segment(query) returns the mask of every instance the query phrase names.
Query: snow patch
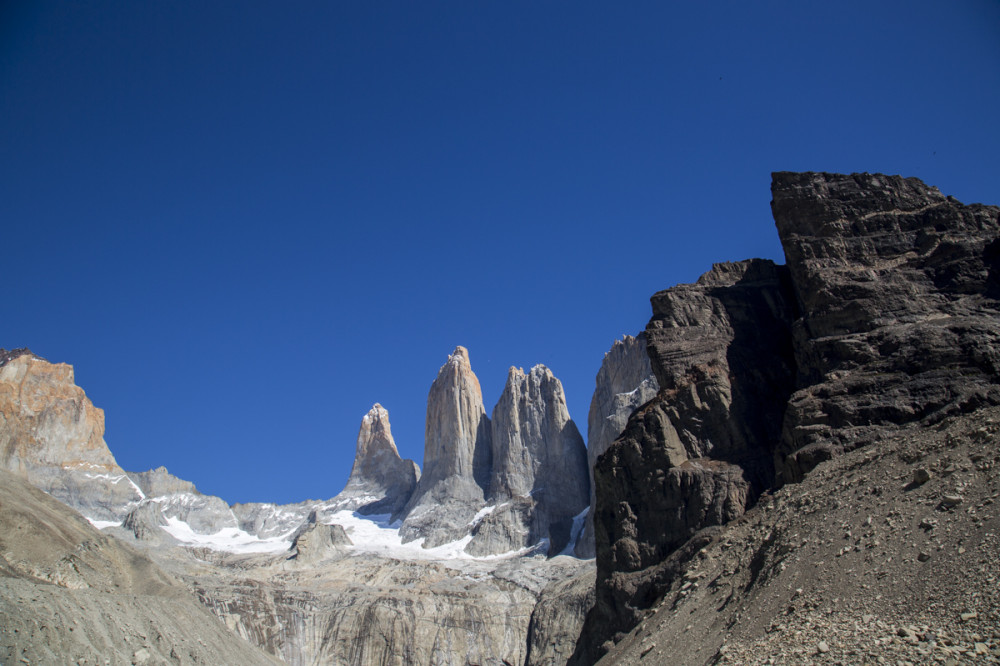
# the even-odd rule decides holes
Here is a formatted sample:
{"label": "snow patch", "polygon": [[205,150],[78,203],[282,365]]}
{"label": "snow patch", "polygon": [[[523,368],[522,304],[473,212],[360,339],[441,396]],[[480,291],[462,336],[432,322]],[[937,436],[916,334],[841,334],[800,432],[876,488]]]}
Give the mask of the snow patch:
{"label": "snow patch", "polygon": [[[465,560],[486,561],[506,559],[530,552],[534,548],[526,548],[502,554],[482,557],[475,557],[465,552],[465,548],[472,541],[472,536],[468,535],[458,540],[432,548],[423,548],[423,539],[403,543],[399,533],[400,522],[390,523],[391,518],[390,514],[364,516],[355,512],[347,511],[340,511],[327,518],[328,524],[337,524],[345,529],[354,545],[350,547],[355,553],[370,553],[391,559],[404,560]],[[480,512],[484,516],[497,507],[488,507]]]}
{"label": "snow patch", "polygon": [[121,521],[117,521],[99,520],[88,517],[85,516],[88,521],[95,527],[100,530],[109,527],[117,527],[121,525]]}
{"label": "snow patch", "polygon": [[573,525],[571,529],[571,537],[569,542],[559,555],[573,555],[579,538],[583,531],[585,524],[585,519],[589,512],[590,507],[588,506],[580,513],[573,518]]}
{"label": "snow patch", "polygon": [[262,539],[235,527],[225,528],[215,533],[206,535],[195,532],[190,525],[176,517],[166,517],[167,525],[161,528],[186,546],[208,548],[212,550],[236,553],[276,553],[289,550],[291,546],[291,532],[277,537]]}

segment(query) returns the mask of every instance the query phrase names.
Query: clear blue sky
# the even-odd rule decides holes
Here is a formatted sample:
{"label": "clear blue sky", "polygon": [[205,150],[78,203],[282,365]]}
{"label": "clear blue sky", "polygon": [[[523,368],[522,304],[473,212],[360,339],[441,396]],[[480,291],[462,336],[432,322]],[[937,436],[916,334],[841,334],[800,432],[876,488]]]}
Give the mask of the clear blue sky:
{"label": "clear blue sky", "polygon": [[616,337],[644,328],[653,291],[695,279],[715,262],[758,256],[782,259],[769,208],[771,170],[879,171],[918,177],[965,202],[1000,203],[1000,3],[995,0],[922,0],[815,2],[400,2],[361,0],[310,2],[124,2],[5,2],[0,5],[0,240],[3,287],[0,347],[27,346],[49,359],[74,364],[78,383],[107,415],[106,440],[122,466],[135,471],[161,465],[231,502],[330,498],[346,483],[361,418],[376,400],[388,409],[399,450],[421,463],[427,390],[451,349],[466,345],[491,411],[510,367],[546,363],[564,383],[572,415],[583,432],[600,359]]}

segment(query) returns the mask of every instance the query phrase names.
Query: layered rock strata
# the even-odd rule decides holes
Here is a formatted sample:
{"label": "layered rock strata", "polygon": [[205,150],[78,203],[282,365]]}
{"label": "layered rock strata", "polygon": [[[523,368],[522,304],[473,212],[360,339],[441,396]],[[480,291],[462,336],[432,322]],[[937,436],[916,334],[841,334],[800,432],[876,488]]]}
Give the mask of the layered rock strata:
{"label": "layered rock strata", "polygon": [[965,205],[914,178],[866,174],[855,175],[775,173],[772,186],[772,209],[803,315],[795,324],[795,350],[799,389],[791,398],[776,464],[781,480],[795,481],[821,460],[871,442],[886,425],[936,422],[946,416],[1000,403],[1000,327],[996,300],[1000,293],[1000,229],[997,206]]}
{"label": "layered rock strata", "polygon": [[585,444],[577,428],[570,418],[562,385],[549,369],[537,364],[528,374],[519,368],[510,368],[504,390],[493,412],[492,427],[492,471],[487,502],[496,508],[483,517],[472,532],[473,538],[466,550],[475,556],[522,549],[548,539],[550,553],[560,553],[569,540],[574,518],[587,507],[589,493]]}
{"label": "layered rock strata", "polygon": [[407,542],[421,538],[425,547],[433,547],[457,540],[467,535],[476,515],[484,506],[491,473],[491,437],[490,422],[483,404],[481,388],[477,377],[472,371],[467,350],[459,345],[441,368],[429,391],[425,435],[424,470],[411,498],[400,515],[404,517],[400,533]]}
{"label": "layered rock strata", "polygon": [[401,459],[392,436],[388,412],[377,402],[364,417],[358,434],[355,459],[349,479],[343,491],[339,494],[338,499],[352,502],[350,508],[364,514],[396,514],[407,504],[415,489],[421,472],[414,461]]}
{"label": "layered rock strata", "polygon": [[647,354],[645,332],[635,337],[628,335],[614,342],[611,348],[605,355],[595,380],[595,388],[588,415],[588,439],[587,444],[588,474],[590,478],[590,503],[584,531],[578,541],[575,552],[578,557],[590,558],[595,556],[593,521],[596,503],[596,496],[593,477],[593,469],[597,459],[623,431],[631,414],[655,396],[659,387]]}
{"label": "layered rock strata", "polygon": [[801,478],[818,463],[844,452],[880,441],[900,428],[926,426],[1000,403],[998,271],[1000,264],[1000,208],[976,205],[966,206],[913,179],[866,174],[775,173],[772,206],[788,268],[757,260],[717,266],[694,285],[675,287],[652,297],[653,316],[646,330],[650,360],[660,386],[658,397],[631,416],[625,431],[596,465],[597,600],[573,661],[587,664],[643,617],[688,558],[701,547],[697,530],[726,523],[741,515],[762,491]]}

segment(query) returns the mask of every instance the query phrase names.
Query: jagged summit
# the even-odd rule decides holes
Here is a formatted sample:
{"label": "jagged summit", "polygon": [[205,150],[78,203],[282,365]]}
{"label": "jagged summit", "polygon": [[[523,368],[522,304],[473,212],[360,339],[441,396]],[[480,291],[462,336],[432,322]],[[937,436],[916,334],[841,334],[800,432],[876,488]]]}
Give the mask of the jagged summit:
{"label": "jagged summit", "polygon": [[392,435],[388,411],[377,402],[363,418],[359,431],[354,462],[348,482],[338,499],[351,501],[354,509],[365,514],[396,513],[407,503],[415,488],[420,475],[419,469],[415,462],[400,457]]}
{"label": "jagged summit", "polygon": [[483,402],[480,383],[472,370],[467,349],[459,346],[448,358],[432,384],[428,398],[425,434],[424,469],[413,495],[402,514],[404,521],[400,532],[407,541],[424,537],[424,545],[431,547],[459,539],[467,534],[469,524],[484,505],[491,467],[490,424]]}
{"label": "jagged summit", "polygon": [[588,505],[589,491],[585,446],[579,431],[569,416],[562,384],[545,365],[537,365],[526,374],[522,368],[510,367],[504,390],[493,412],[492,427],[492,448],[493,466],[488,495],[489,502],[494,508],[476,527],[467,551],[477,555],[527,548],[547,539],[550,555],[560,552],[571,539],[574,518]]}

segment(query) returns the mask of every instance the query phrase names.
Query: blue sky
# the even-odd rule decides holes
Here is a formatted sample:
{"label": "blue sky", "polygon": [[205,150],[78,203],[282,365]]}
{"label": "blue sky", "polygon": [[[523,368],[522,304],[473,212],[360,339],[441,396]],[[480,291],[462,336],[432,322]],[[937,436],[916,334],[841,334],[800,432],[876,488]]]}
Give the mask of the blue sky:
{"label": "blue sky", "polygon": [[466,345],[490,411],[502,391],[508,367],[546,363],[566,387],[571,413],[583,432],[600,359],[616,337],[644,328],[652,292],[697,278],[715,262],[759,256],[783,260],[769,210],[771,170],[874,171],[916,176],[963,201],[1000,204],[1000,2],[986,1],[701,2],[136,2],[0,3],[0,224],[3,253],[2,347],[27,346],[48,359],[74,364],[78,383],[107,415],[106,440],[122,466],[136,471],[160,465],[229,501],[293,501],[334,496],[346,483],[361,418],[376,400],[387,407],[401,454],[421,462],[427,390],[451,349]]}

